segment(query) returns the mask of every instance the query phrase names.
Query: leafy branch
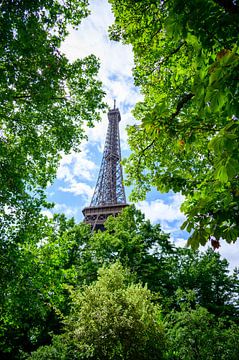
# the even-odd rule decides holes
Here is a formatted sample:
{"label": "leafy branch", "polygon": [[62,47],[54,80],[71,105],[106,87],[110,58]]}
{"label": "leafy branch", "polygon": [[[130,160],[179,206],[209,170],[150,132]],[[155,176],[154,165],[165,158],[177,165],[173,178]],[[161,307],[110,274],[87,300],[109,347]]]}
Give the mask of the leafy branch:
{"label": "leafy branch", "polygon": [[178,103],[176,109],[176,110],[171,116],[169,120],[173,120],[176,116],[178,116],[183,107],[193,98],[194,94],[190,93],[188,94],[184,94],[181,99]]}
{"label": "leafy branch", "polygon": [[161,65],[168,61],[169,58],[179,52],[182,47],[186,44],[186,41],[182,41],[177,47],[170,52],[167,56],[163,57],[158,61],[157,60],[156,64],[152,70],[146,74],[148,76],[155,72],[157,70],[159,70]]}
{"label": "leafy branch", "polygon": [[153,141],[150,141],[152,142],[145,147],[145,148],[140,151],[138,160],[137,169],[137,176],[139,181],[142,182],[140,178],[140,171],[139,171],[141,164],[142,157],[144,156],[145,152],[151,148],[154,144],[156,139],[153,139]]}

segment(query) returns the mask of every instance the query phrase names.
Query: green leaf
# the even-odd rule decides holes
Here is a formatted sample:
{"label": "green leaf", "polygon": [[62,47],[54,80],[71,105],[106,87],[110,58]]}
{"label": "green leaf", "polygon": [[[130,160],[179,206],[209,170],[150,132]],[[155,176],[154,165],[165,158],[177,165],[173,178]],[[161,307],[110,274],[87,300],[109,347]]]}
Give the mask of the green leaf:
{"label": "green leaf", "polygon": [[219,180],[223,183],[226,183],[228,180],[228,176],[227,167],[223,165],[223,166],[218,167],[218,168],[215,172],[215,178]]}

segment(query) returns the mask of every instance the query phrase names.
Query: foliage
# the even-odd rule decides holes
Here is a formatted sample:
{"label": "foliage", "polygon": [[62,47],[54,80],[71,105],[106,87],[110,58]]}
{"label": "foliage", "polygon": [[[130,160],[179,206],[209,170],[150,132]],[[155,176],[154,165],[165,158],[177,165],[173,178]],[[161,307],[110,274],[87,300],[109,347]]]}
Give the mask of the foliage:
{"label": "foliage", "polygon": [[28,213],[45,204],[43,189],[53,180],[62,152],[67,153],[72,150],[79,150],[78,146],[84,135],[83,130],[83,121],[92,126],[93,120],[98,119],[99,115],[96,109],[102,108],[102,99],[103,93],[96,78],[99,65],[94,55],[70,63],[64,54],[60,52],[59,48],[67,33],[67,25],[77,27],[85,16],[90,12],[87,10],[88,0],[71,0],[65,1],[51,0],[21,1],[2,1],[0,5],[0,23],[1,31],[0,64],[1,69],[0,84],[0,204],[1,227],[6,230],[8,225],[15,226],[19,223],[24,223]]}
{"label": "foliage", "polygon": [[236,307],[238,300],[238,272],[230,276],[228,268],[228,263],[225,259],[221,259],[219,254],[210,249],[204,253],[196,252],[189,249],[176,248],[169,240],[169,235],[162,231],[159,224],[153,225],[145,219],[143,214],[133,206],[128,206],[116,218],[110,217],[105,224],[106,230],[102,232],[94,233],[82,252],[82,261],[79,270],[79,275],[82,281],[90,282],[96,278],[97,269],[103,265],[112,263],[118,260],[135,274],[136,280],[146,284],[151,291],[160,295],[160,301],[164,307],[164,311],[178,307],[175,293],[179,289],[196,291],[196,302],[205,307],[211,312],[221,316],[226,315],[234,317],[237,313]]}
{"label": "foliage", "polygon": [[172,258],[171,259],[169,271],[169,282],[174,293],[167,294],[168,298],[171,294],[173,301],[172,306],[179,310],[177,298],[176,294],[179,289],[185,292],[192,291],[194,292],[194,305],[199,304],[212,313],[220,317],[225,316],[230,317],[234,319],[238,318],[239,281],[238,272],[236,269],[233,274],[229,274],[228,263],[226,259],[222,259],[219,254],[210,249],[203,253],[194,251],[187,249],[178,249],[176,257]]}
{"label": "foliage", "polygon": [[99,271],[99,276],[98,280],[95,284],[83,287],[82,291],[77,290],[72,292],[72,300],[71,313],[65,321],[65,333],[56,339],[51,347],[46,347],[40,348],[37,352],[32,354],[31,359],[83,359],[87,358],[98,359],[160,359],[164,346],[164,339],[162,323],[160,319],[160,312],[158,307],[151,302],[151,295],[149,290],[139,284],[132,284],[127,273],[118,262],[107,269],[104,268]]}
{"label": "foliage", "polygon": [[[80,356],[77,349],[82,343],[74,333],[76,324],[85,328],[84,351],[91,351],[87,339],[100,338],[99,331],[103,328],[102,319],[104,319],[105,333],[109,330],[112,335],[119,331],[120,324],[127,318],[131,319],[130,314],[135,314],[132,309],[133,296],[130,291],[143,301],[151,293],[153,303],[161,306],[160,313],[164,316],[173,310],[177,312],[181,311],[181,304],[185,297],[184,293],[192,290],[195,295],[191,301],[192,310],[199,305],[221,319],[226,318],[238,322],[238,290],[239,280],[237,271],[232,275],[228,273],[228,262],[220,258],[220,255],[210,250],[205,253],[195,252],[190,249],[177,249],[169,242],[168,235],[162,232],[159,225],[152,225],[135,206],[129,206],[116,218],[108,218],[106,225],[106,232],[92,233],[86,224],[75,224],[73,220],[68,220],[62,215],[57,215],[51,220],[41,216],[22,228],[13,241],[6,242],[0,252],[1,271],[0,284],[0,359],[23,359],[23,353],[28,354],[43,345],[52,345],[38,350],[34,356],[50,359],[68,358],[67,352],[76,354]],[[108,357],[114,351],[127,351],[108,336],[105,340],[111,339],[108,349]],[[133,333],[128,333],[127,341],[138,341]],[[122,264],[108,269],[104,267],[113,265],[118,259]],[[100,344],[92,340],[94,352]],[[62,318],[67,318],[63,335]],[[95,284],[97,277],[97,271],[103,266],[98,280]],[[125,312],[120,313],[120,304],[126,307]],[[75,317],[84,315],[84,323]],[[67,289],[72,286],[72,300]],[[122,345],[126,340],[123,335],[126,330],[122,330]],[[91,320],[96,322],[95,327],[90,326]],[[143,285],[131,285],[132,281]],[[152,354],[151,352],[145,349],[145,354]],[[115,285],[115,292],[109,287]],[[143,325],[139,322],[138,331]],[[129,269],[123,272],[122,267]],[[98,316],[100,308],[103,312]],[[51,335],[55,335],[51,343]],[[81,291],[75,289],[81,286]],[[109,313],[104,313],[109,307]],[[145,334],[142,329],[143,339]],[[181,297],[177,294],[181,291]],[[90,335],[90,331],[96,331]]]}
{"label": "foliage", "polygon": [[[0,331],[1,357],[18,357],[21,350],[31,350],[35,346],[49,341],[49,331],[59,331],[59,314],[66,309],[67,298],[65,284],[74,284],[77,279],[75,267],[76,255],[80,253],[78,241],[89,236],[89,232],[83,225],[78,227],[62,218],[56,218],[51,221],[41,215],[42,207],[50,207],[45,198],[44,188],[54,179],[59,161],[63,153],[68,153],[72,150],[79,151],[78,147],[84,136],[83,128],[84,122],[90,126],[99,118],[98,110],[103,108],[101,84],[96,78],[99,66],[98,60],[92,55],[70,63],[66,57],[59,49],[66,36],[69,26],[77,28],[83,18],[89,14],[88,0],[40,0],[32,1],[23,0],[19,1],[1,1],[0,9],[1,44],[0,49],[0,229],[0,256],[1,266],[0,289]],[[69,235],[72,227],[77,237]]]}
{"label": "foliage", "polygon": [[238,204],[239,198],[238,176],[239,164],[238,137],[239,133],[238,94],[239,52],[238,48],[239,12],[238,2],[224,0],[220,1],[214,0],[199,1],[191,0],[174,0],[162,1],[140,0],[136,2],[131,0],[110,0],[115,17],[115,23],[111,28],[111,37],[116,40],[120,40],[133,46],[135,63],[134,76],[136,85],[140,86],[145,100],[136,105],[134,115],[141,124],[129,127],[129,140],[132,152],[126,164],[129,184],[134,184],[133,199],[143,198],[152,185],[162,192],[173,191],[182,193],[186,198],[182,208],[187,217],[183,226],[190,234],[188,244],[193,248],[203,245],[210,239],[214,248],[219,246],[220,237],[229,242],[235,242],[239,234],[239,209]]}
{"label": "foliage", "polygon": [[144,215],[132,205],[124,209],[120,215],[116,218],[110,217],[105,224],[106,231],[102,232],[94,233],[89,242],[89,252],[94,263],[97,269],[105,264],[120,260],[123,266],[130,268],[132,272],[136,274],[138,280],[148,284],[152,291],[164,291],[161,285],[168,276],[168,271],[164,265],[167,260],[168,256],[173,255],[175,251],[169,240],[169,235],[162,231],[159,224],[152,225],[149,220],[145,220]]}
{"label": "foliage", "polygon": [[81,244],[86,243],[90,233],[89,229],[83,224],[75,225],[73,220],[68,220],[62,215],[49,220],[42,218],[32,229],[26,228],[23,234],[24,242],[7,242],[0,253],[1,269],[0,290],[1,294],[0,301],[0,337],[1,359],[19,359],[22,351],[29,352],[41,345],[49,343],[51,331],[58,333],[61,328],[61,317],[69,311],[69,296],[65,286],[80,284],[77,274],[77,266],[81,258]]}
{"label": "foliage", "polygon": [[192,299],[192,294],[189,293],[184,297],[185,301],[181,306],[181,311],[171,313],[166,317],[165,322],[168,341],[166,353],[167,354],[166,358],[171,360],[195,360],[205,359],[209,360],[216,359],[222,360],[233,359],[238,359],[239,343],[239,327],[235,323],[231,323],[226,319],[219,319],[208,312],[205,308],[198,306],[193,310],[190,306],[190,299]]}

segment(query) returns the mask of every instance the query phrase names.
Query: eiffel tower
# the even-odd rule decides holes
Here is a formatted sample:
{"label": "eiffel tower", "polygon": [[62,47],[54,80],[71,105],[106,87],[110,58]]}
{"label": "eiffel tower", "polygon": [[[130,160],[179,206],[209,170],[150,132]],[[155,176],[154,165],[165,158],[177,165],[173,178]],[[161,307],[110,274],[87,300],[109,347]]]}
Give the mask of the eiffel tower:
{"label": "eiffel tower", "polygon": [[125,192],[123,184],[123,179],[121,163],[120,164],[121,158],[120,140],[119,131],[119,122],[121,118],[119,110],[116,106],[116,102],[114,99],[114,108],[108,112],[108,118],[109,122],[107,132],[105,144],[102,161],[98,178],[93,196],[89,207],[87,207],[82,210],[84,217],[84,222],[90,224],[93,231],[96,230],[104,230],[104,221],[111,215],[116,216],[121,212],[123,208],[127,206]]}

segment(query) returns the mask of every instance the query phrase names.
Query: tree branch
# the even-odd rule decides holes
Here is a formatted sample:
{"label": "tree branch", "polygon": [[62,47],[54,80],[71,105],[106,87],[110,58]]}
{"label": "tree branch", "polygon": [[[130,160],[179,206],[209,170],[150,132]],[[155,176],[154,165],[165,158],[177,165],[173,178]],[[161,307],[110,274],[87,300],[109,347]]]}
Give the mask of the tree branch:
{"label": "tree branch", "polygon": [[160,65],[161,65],[166,62],[169,58],[175,54],[180,51],[180,50],[186,43],[186,41],[182,41],[180,44],[167,55],[161,59],[157,62],[155,67],[146,75],[148,75],[152,74],[154,71],[159,69]]}
{"label": "tree branch", "polygon": [[139,169],[141,164],[141,160],[145,152],[152,147],[155,142],[155,139],[153,139],[150,144],[149,144],[143,149],[141,151],[139,155],[137,167],[137,171],[138,179],[140,182],[141,184],[142,182],[140,178],[140,177],[139,173],[140,175]]}
{"label": "tree branch", "polygon": [[176,111],[171,115],[170,120],[172,120],[179,114],[181,110],[184,106],[186,104],[193,98],[194,94],[190,93],[188,94],[184,94],[180,101],[178,103],[176,109]]}

